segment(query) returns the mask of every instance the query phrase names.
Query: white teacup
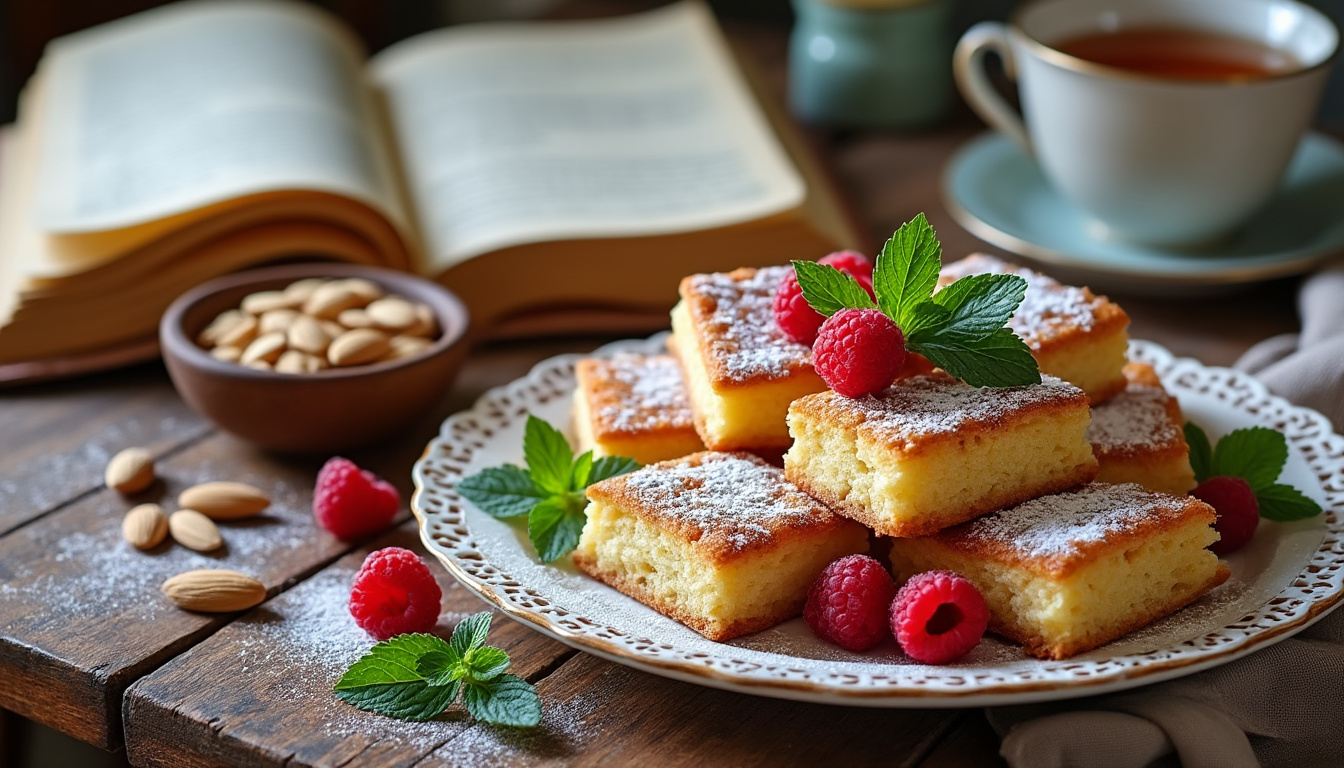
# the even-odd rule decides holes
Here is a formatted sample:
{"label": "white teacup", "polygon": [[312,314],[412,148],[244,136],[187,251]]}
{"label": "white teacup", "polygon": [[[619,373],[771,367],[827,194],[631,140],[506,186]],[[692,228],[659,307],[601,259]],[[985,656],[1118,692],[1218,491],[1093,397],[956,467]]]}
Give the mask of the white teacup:
{"label": "white teacup", "polygon": [[[953,66],[960,91],[982,118],[1035,156],[1048,180],[1101,223],[1100,234],[1162,246],[1193,246],[1226,236],[1273,196],[1299,141],[1312,122],[1339,40],[1339,32],[1325,15],[1295,0],[1033,0],[1020,9],[1009,25],[986,21],[969,29],[958,43]],[[1060,52],[1054,46],[1088,34],[1146,28],[1197,30],[1258,41],[1293,58],[1300,67],[1250,81],[1170,79],[1102,65]],[[989,81],[982,58],[989,51],[997,52],[1020,89],[1022,117],[1007,103]]]}

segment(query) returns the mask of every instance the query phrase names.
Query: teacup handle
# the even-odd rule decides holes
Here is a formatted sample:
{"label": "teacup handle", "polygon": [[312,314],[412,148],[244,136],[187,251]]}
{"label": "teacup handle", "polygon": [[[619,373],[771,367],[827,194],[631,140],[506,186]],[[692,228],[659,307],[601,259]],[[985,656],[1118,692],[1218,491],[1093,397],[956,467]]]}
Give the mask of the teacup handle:
{"label": "teacup handle", "polygon": [[953,68],[958,87],[968,103],[984,121],[1013,140],[1027,153],[1031,154],[1030,141],[1022,118],[1003,97],[989,80],[984,62],[985,53],[998,52],[1008,78],[1016,80],[1016,68],[1006,26],[997,22],[981,22],[968,29],[960,39],[955,50]]}

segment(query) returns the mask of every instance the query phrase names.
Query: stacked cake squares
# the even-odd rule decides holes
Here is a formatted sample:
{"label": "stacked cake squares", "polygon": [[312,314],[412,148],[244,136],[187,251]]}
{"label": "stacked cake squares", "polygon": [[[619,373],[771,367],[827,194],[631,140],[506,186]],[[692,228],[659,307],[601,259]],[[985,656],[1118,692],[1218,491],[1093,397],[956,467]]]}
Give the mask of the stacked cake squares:
{"label": "stacked cake squares", "polygon": [[[799,614],[810,584],[827,564],[842,555],[868,551],[871,534],[892,538],[892,564],[899,577],[934,568],[955,569],[982,589],[992,613],[992,628],[1039,656],[1062,658],[1098,646],[1189,603],[1226,579],[1227,571],[1205,547],[1216,538],[1211,507],[1182,495],[1193,485],[1179,406],[1147,366],[1125,363],[1128,317],[1110,300],[990,257],[974,256],[943,268],[941,285],[970,273],[1015,273],[1027,279],[1027,295],[1009,325],[1026,342],[1044,375],[1037,386],[977,389],[954,379],[915,355],[889,389],[854,400],[831,392],[812,368],[811,349],[788,339],[773,321],[772,299],[789,266],[685,277],[672,319],[671,356],[628,356],[580,362],[573,414],[581,448],[633,457],[651,466],[589,487],[588,520],[574,560],[585,572],[717,641],[754,632]],[[783,471],[758,458],[782,456]]]}

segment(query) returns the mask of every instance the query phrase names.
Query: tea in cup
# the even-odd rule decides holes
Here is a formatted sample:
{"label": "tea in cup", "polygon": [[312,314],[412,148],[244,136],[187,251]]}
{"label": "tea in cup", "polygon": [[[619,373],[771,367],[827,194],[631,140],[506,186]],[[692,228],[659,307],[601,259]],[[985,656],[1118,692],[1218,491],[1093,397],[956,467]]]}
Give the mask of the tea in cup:
{"label": "tea in cup", "polygon": [[[1234,231],[1273,196],[1300,140],[1312,123],[1339,41],[1339,32],[1325,15],[1295,0],[1034,0],[1024,5],[1008,25],[985,21],[966,31],[954,56],[954,74],[965,98],[981,117],[1033,155],[1052,184],[1096,220],[1098,234],[1159,246],[1190,247],[1215,241]],[[1021,116],[992,86],[983,59],[991,51],[1002,57],[1008,76],[1017,81],[1022,108]]]}

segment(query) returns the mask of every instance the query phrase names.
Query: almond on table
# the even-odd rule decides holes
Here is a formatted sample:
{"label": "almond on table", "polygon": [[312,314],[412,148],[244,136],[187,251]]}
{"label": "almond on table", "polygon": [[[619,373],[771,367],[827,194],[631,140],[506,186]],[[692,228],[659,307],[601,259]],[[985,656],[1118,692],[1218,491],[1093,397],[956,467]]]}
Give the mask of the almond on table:
{"label": "almond on table", "polygon": [[194,486],[182,491],[178,498],[179,507],[195,510],[208,517],[217,520],[226,520],[247,517],[257,514],[269,506],[270,500],[261,490],[245,483],[226,481],[213,481]]}
{"label": "almond on table", "polygon": [[155,481],[155,469],[151,454],[145,448],[134,447],[121,450],[110,460],[105,471],[105,480],[107,487],[124,494],[136,493],[149,487]]}
{"label": "almond on table", "polygon": [[234,571],[218,569],[203,569],[185,572],[169,578],[161,586],[162,593],[180,607],[186,610],[211,613],[240,611],[256,606],[266,599],[266,587],[255,579]]}

